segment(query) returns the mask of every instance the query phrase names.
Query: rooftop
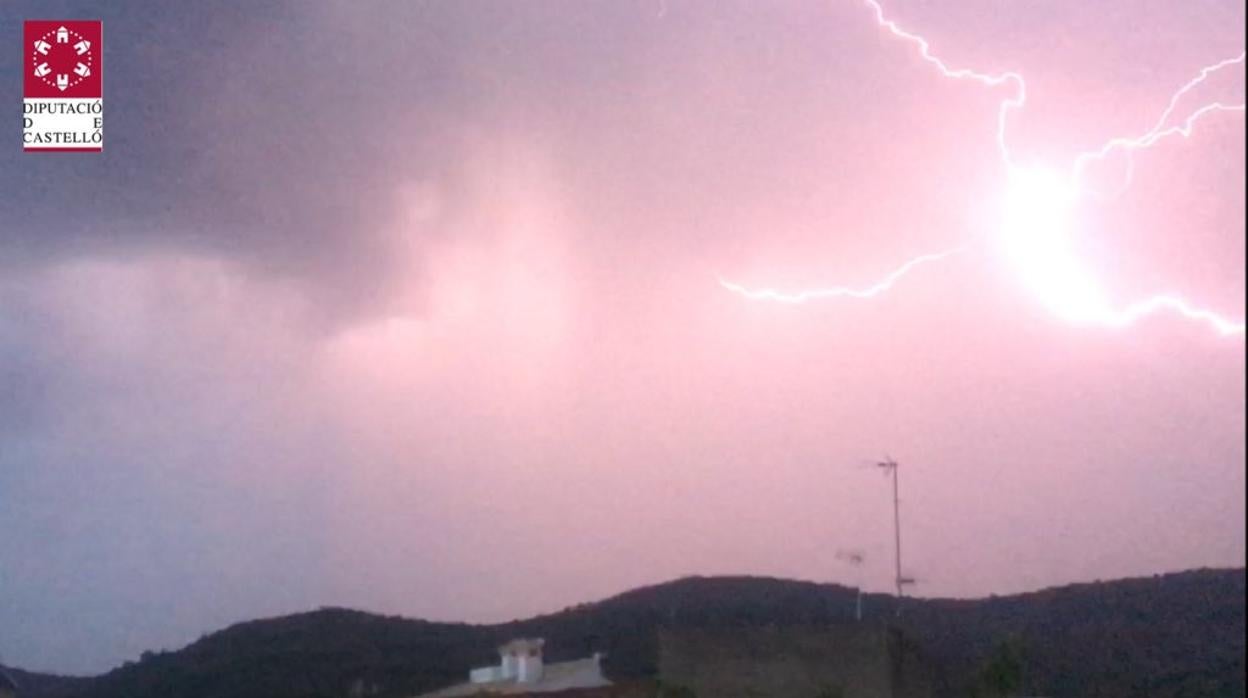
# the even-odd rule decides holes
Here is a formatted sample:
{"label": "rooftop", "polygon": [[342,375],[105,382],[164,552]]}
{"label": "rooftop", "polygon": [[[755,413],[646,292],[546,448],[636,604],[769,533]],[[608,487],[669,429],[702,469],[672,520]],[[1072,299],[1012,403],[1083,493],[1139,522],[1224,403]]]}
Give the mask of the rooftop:
{"label": "rooftop", "polygon": [[500,646],[498,649],[500,653],[517,652],[526,652],[530,650],[540,650],[544,645],[544,640],[540,638],[516,638]]}
{"label": "rooftop", "polygon": [[449,698],[457,696],[473,696],[483,692],[496,695],[521,695],[533,693],[545,693],[572,689],[609,686],[612,684],[602,677],[598,660],[592,657],[566,662],[544,664],[541,680],[530,683],[519,683],[514,678],[490,682],[478,683],[467,682],[429,693],[424,694],[422,698]]}

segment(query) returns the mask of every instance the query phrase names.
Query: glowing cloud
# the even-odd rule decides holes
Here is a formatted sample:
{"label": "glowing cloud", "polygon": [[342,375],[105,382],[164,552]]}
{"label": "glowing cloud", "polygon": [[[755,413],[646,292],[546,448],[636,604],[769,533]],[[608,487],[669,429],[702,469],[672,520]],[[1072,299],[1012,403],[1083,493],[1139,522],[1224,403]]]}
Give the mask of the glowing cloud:
{"label": "glowing cloud", "polygon": [[1076,199],[1076,191],[1059,176],[1047,170],[1015,170],[1010,171],[1010,184],[1004,199],[998,240],[1006,260],[1015,270],[1021,282],[1050,310],[1065,320],[1080,323],[1092,321],[1106,304],[1103,294],[1091,275],[1081,264],[1072,246],[1069,221]]}

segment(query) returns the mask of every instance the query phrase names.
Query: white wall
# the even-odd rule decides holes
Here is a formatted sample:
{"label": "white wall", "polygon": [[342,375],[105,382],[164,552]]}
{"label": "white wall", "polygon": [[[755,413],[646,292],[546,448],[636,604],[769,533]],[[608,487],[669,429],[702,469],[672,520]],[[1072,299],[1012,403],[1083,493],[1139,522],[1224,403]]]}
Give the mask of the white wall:
{"label": "white wall", "polygon": [[516,654],[509,652],[502,656],[501,671],[502,675],[501,678],[515,678],[517,674],[518,664]]}
{"label": "white wall", "polygon": [[541,652],[537,651],[536,656],[523,656],[519,658],[519,662],[517,680],[523,683],[534,683],[541,680],[543,672],[543,662]]}
{"label": "white wall", "polygon": [[500,680],[504,677],[501,665],[474,669],[469,671],[469,679],[471,683],[486,683]]}

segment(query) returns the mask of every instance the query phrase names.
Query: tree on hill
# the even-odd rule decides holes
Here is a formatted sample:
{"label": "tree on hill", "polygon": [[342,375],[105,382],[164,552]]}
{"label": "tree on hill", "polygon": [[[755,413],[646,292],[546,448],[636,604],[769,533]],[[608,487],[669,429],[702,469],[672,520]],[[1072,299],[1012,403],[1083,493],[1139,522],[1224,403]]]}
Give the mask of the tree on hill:
{"label": "tree on hill", "polygon": [[1017,638],[1011,637],[997,644],[978,674],[975,690],[976,698],[1006,698],[1017,695],[1023,686],[1024,656],[1021,644]]}

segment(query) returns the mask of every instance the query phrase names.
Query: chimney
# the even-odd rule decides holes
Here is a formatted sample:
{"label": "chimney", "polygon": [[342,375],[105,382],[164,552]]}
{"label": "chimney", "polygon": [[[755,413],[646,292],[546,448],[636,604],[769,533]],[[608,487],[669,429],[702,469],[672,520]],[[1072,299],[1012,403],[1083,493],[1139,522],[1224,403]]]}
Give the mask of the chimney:
{"label": "chimney", "polygon": [[532,684],[540,681],[543,674],[543,664],[542,647],[544,643],[542,639],[528,640],[521,646],[518,661],[517,681],[521,683]]}

